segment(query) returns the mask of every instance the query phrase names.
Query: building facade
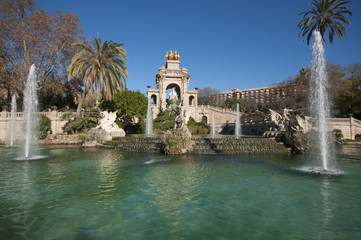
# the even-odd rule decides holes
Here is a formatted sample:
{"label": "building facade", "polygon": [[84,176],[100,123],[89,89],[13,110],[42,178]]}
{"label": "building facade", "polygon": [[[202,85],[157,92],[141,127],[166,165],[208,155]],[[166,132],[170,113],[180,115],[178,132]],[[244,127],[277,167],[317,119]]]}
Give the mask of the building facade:
{"label": "building facade", "polygon": [[210,101],[212,105],[221,105],[225,103],[226,99],[231,98],[248,100],[249,101],[258,104],[264,104],[276,102],[278,100],[283,99],[294,94],[297,90],[296,85],[284,85],[264,87],[259,88],[243,89],[233,89],[229,91],[210,94]]}

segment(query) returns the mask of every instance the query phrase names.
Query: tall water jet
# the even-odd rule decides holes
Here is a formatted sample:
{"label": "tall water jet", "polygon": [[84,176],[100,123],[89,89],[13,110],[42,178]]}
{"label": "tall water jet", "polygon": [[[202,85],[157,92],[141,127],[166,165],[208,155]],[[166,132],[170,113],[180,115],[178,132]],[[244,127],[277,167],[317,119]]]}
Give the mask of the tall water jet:
{"label": "tall water jet", "polygon": [[33,64],[30,69],[28,77],[24,94],[24,115],[23,119],[25,124],[25,140],[24,151],[26,159],[31,158],[37,150],[37,141],[36,130],[38,126],[38,117],[37,115],[38,107],[37,86],[35,69],[35,65]]}
{"label": "tall water jet", "polygon": [[14,146],[15,127],[15,115],[17,107],[16,98],[15,94],[12,96],[11,107],[10,123],[9,130],[9,146],[12,147]]}
{"label": "tall water jet", "polygon": [[214,138],[216,134],[215,124],[214,115],[212,115],[211,130],[211,137]]}
{"label": "tall water jet", "polygon": [[237,102],[236,113],[235,129],[235,137],[238,138],[239,138],[241,134],[239,133],[241,132],[240,125],[240,118],[239,105]]}
{"label": "tall water jet", "polygon": [[153,115],[151,107],[151,103],[150,99],[148,99],[148,103],[146,119],[146,131],[145,133],[147,137],[148,135],[148,137],[153,135]]}
{"label": "tall water jet", "polygon": [[309,111],[310,115],[314,121],[314,126],[316,130],[316,139],[311,139],[312,144],[318,144],[318,157],[322,163],[322,171],[329,171],[333,155],[333,135],[331,129],[329,129],[327,121],[330,119],[330,103],[327,91],[328,86],[328,82],[326,68],[326,63],[324,53],[324,49],[321,34],[317,31],[313,31],[314,38],[314,42],[312,46],[312,53],[313,57],[312,62],[310,84],[310,92]]}

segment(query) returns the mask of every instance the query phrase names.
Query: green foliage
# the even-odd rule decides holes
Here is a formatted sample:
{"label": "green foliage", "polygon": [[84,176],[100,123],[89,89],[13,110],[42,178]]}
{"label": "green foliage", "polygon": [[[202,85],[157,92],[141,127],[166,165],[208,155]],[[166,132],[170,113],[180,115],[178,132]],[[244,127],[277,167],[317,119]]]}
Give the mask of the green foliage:
{"label": "green foliage", "polygon": [[174,128],[175,124],[175,117],[173,112],[171,111],[164,111],[160,113],[156,119],[154,119],[153,124],[153,128],[154,132],[160,134],[166,132],[166,131],[171,129]]}
{"label": "green foliage", "polygon": [[343,137],[342,131],[339,129],[334,129],[333,131],[335,138],[336,141],[340,141]]}
{"label": "green foliage", "polygon": [[334,65],[329,65],[328,71],[329,79],[331,85],[330,89],[335,103],[335,108],[339,113],[340,117],[347,117],[352,116],[356,118],[361,119],[361,63],[353,64],[349,67],[345,67]]}
{"label": "green foliage", "polygon": [[145,132],[145,122],[140,122],[136,123],[131,123],[127,124],[124,128],[124,130],[126,133],[127,134],[144,134]]}
{"label": "green foliage", "polygon": [[303,19],[297,26],[300,30],[299,36],[302,36],[303,41],[307,34],[307,44],[309,44],[313,31],[315,30],[319,31],[321,35],[323,40],[325,41],[324,36],[327,31],[328,33],[330,43],[334,42],[333,41],[333,36],[336,34],[342,41],[342,38],[345,34],[345,29],[342,24],[347,24],[350,28],[351,24],[344,15],[348,14],[351,16],[352,14],[345,5],[351,1],[337,0],[314,0],[309,4],[313,5],[310,11],[306,11],[299,14],[298,16],[303,15]]}
{"label": "green foliage", "polygon": [[111,100],[118,91],[124,89],[124,83],[126,79],[128,79],[127,65],[125,61],[127,61],[126,51],[123,47],[123,44],[116,43],[110,40],[102,41],[98,34],[97,38],[93,38],[93,47],[87,42],[80,43],[78,42],[72,45],[82,50],[74,56],[71,63],[68,68],[69,75],[68,76],[69,80],[74,77],[80,76],[84,79],[85,91],[95,89],[99,90],[107,100]]}
{"label": "green foliage", "polygon": [[74,114],[73,112],[66,112],[68,113],[63,113],[65,114],[61,115],[60,120],[65,121],[63,120],[67,120],[75,115]]}
{"label": "green foliage", "polygon": [[[105,99],[101,99],[99,107],[103,110],[107,110],[111,112],[117,111],[117,115],[120,120],[120,127],[125,128],[123,129],[128,129],[129,133],[142,133],[142,128],[142,124],[146,118],[147,106],[148,101],[146,97],[138,91],[132,91],[127,89],[122,92],[117,92],[114,97],[111,101]],[[138,122],[133,120],[138,119]]]}
{"label": "green foliage", "polygon": [[195,134],[200,135],[209,134],[210,130],[208,126],[205,123],[201,122],[196,122],[191,116],[187,124],[187,126],[191,134]]}
{"label": "green foliage", "polygon": [[98,109],[92,108],[86,108],[83,117],[74,119],[74,120],[67,123],[63,128],[64,131],[68,133],[74,133],[86,131],[98,125],[98,122],[101,118],[100,114]]}
{"label": "green foliage", "polygon": [[227,98],[229,99],[226,99],[225,104],[225,108],[227,108],[231,109],[235,111],[236,109],[237,104],[239,104],[239,111],[242,112],[246,112],[247,110],[245,106],[241,105],[242,103],[242,99],[231,98]]}
{"label": "green foliage", "polygon": [[284,143],[284,144],[287,148],[291,148],[293,147],[293,143],[292,139],[291,134],[290,132],[281,132],[279,138],[280,136],[280,141]]}
{"label": "green foliage", "polygon": [[361,141],[361,134],[356,134],[355,137],[356,142],[357,141]]}
{"label": "green foliage", "polygon": [[51,123],[50,119],[46,116],[44,115],[40,115],[39,118],[39,127],[38,132],[37,134],[39,139],[44,139],[47,135],[48,132],[51,128]]}

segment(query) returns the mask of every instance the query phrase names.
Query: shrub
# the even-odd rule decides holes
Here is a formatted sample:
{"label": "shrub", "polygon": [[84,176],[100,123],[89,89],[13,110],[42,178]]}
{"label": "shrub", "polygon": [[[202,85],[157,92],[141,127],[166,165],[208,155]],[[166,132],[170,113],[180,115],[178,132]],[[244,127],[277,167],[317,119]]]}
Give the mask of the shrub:
{"label": "shrub", "polygon": [[205,123],[201,122],[196,122],[191,116],[187,124],[187,126],[191,134],[196,134],[200,135],[205,134],[209,134],[210,130],[209,128]]}
{"label": "shrub", "polygon": [[60,120],[69,120],[67,119],[71,118],[75,116],[75,113],[71,112],[66,112],[68,113],[64,113],[64,114],[60,116]]}
{"label": "shrub", "polygon": [[65,124],[63,128],[64,131],[68,133],[73,133],[86,131],[97,126],[98,122],[101,118],[99,110],[98,110],[94,108],[86,108],[83,117],[75,119]]}
{"label": "shrub", "polygon": [[355,137],[356,142],[357,141],[361,141],[361,134],[356,134]]}
{"label": "shrub", "polygon": [[38,132],[37,134],[39,139],[43,139],[46,138],[48,132],[51,128],[51,123],[50,119],[46,116],[44,115],[40,115],[39,118],[39,127]]}
{"label": "shrub", "polygon": [[344,137],[341,130],[339,129],[334,129],[333,131],[335,138],[336,141],[338,141],[342,139]]}
{"label": "shrub", "polygon": [[153,129],[155,133],[162,133],[175,127],[175,118],[173,113],[171,112],[173,111],[164,111],[159,114],[157,118],[154,119],[153,124]]}
{"label": "shrub", "polygon": [[280,136],[280,141],[284,143],[284,145],[288,148],[292,148],[293,146],[293,144],[290,132],[281,132],[279,138]]}
{"label": "shrub", "polygon": [[[145,123],[143,122],[140,122],[136,123],[131,123],[127,124],[124,128],[124,131],[128,134],[144,134],[145,132]],[[118,124],[118,126],[122,126],[120,125]]]}

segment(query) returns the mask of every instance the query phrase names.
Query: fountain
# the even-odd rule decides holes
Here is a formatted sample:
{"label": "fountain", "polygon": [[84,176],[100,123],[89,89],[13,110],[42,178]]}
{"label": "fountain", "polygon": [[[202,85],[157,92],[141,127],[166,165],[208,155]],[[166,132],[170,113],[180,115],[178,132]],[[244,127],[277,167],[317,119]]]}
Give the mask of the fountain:
{"label": "fountain", "polygon": [[316,158],[321,161],[323,167],[310,168],[306,167],[301,170],[319,174],[341,174],[340,171],[331,169],[330,166],[334,156],[333,152],[334,148],[333,143],[333,132],[328,128],[328,124],[327,122],[330,117],[330,105],[327,91],[328,83],[325,57],[324,56],[324,49],[321,34],[317,31],[313,31],[314,38],[314,42],[312,46],[312,56],[313,54],[310,83],[310,90],[309,113],[314,122],[314,126],[317,131],[315,131],[315,136],[310,139],[312,145],[317,145],[317,154]]}
{"label": "fountain", "polygon": [[240,119],[239,104],[237,102],[236,113],[235,129],[235,137],[238,138],[241,136],[241,132]]}
{"label": "fountain", "polygon": [[14,160],[32,160],[44,158],[44,156],[39,156],[35,155],[37,152],[37,136],[36,131],[38,127],[38,117],[37,115],[38,107],[37,86],[35,69],[35,65],[33,64],[30,69],[28,77],[24,94],[24,103],[23,110],[24,114],[23,119],[25,132],[24,153],[24,157],[17,158]]}
{"label": "fountain", "polygon": [[211,137],[214,138],[216,134],[215,124],[214,115],[212,115],[211,130]]}
{"label": "fountain", "polygon": [[153,135],[153,115],[151,107],[151,103],[150,99],[148,99],[148,103],[146,119],[146,131],[145,133],[147,137],[149,137]]}
{"label": "fountain", "polygon": [[16,102],[16,98],[15,93],[12,97],[11,106],[11,115],[10,119],[9,136],[9,145],[10,147],[14,147],[14,143],[15,129],[15,114],[17,106]]}

